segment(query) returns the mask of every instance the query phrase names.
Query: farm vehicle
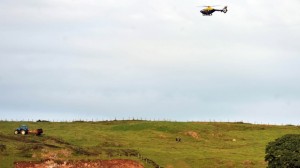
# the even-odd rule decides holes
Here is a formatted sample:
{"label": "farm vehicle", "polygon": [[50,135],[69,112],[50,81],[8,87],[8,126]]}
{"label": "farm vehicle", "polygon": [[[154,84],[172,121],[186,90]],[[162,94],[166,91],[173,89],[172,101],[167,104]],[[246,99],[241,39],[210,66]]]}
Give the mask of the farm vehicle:
{"label": "farm vehicle", "polygon": [[42,134],[43,133],[43,129],[39,128],[40,129],[30,130],[29,130],[28,126],[24,125],[22,125],[14,131],[14,133],[15,135],[20,134],[24,135],[29,134],[34,134],[38,136]]}

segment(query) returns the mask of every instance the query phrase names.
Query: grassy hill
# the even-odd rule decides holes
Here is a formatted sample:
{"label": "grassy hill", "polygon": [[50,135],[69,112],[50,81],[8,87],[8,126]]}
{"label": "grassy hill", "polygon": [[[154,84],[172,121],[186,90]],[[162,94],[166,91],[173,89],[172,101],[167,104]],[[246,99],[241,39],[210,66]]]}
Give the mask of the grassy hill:
{"label": "grassy hill", "polygon": [[[283,135],[293,133],[300,134],[300,127],[294,126],[285,126],[257,125],[241,123],[172,122],[148,121],[108,121],[106,122],[73,122],[69,123],[65,122],[0,122],[0,167],[13,167],[13,161],[29,161],[54,160],[58,161],[71,160],[119,159],[119,158],[136,160],[141,162],[147,167],[152,167],[159,166],[167,168],[172,168],[224,167],[267,167],[264,161],[265,149],[267,143]],[[22,124],[26,124],[32,129],[43,128],[45,134],[40,137],[32,135],[13,135],[14,129]],[[176,137],[180,137],[182,142],[175,142]]]}

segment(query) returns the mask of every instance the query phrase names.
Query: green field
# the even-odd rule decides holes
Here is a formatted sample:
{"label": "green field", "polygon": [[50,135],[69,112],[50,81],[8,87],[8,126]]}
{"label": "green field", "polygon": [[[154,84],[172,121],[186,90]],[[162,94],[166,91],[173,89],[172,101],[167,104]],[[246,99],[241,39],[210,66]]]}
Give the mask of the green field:
{"label": "green field", "polygon": [[[2,121],[0,124],[0,144],[2,148],[0,151],[0,168],[13,167],[14,161],[39,161],[49,159],[61,161],[66,160],[86,160],[122,158],[136,160],[142,163],[148,168],[152,167],[156,164],[162,167],[170,168],[227,167],[266,167],[267,164],[264,162],[265,148],[269,141],[273,141],[283,135],[292,133],[295,134],[300,134],[300,127],[296,126],[283,126],[259,125],[240,123],[193,122],[138,121],[75,122],[6,122]],[[22,124],[26,124],[32,129],[43,128],[44,132],[44,136],[25,135],[13,135],[14,129]],[[175,142],[175,137],[181,137],[181,142]]]}

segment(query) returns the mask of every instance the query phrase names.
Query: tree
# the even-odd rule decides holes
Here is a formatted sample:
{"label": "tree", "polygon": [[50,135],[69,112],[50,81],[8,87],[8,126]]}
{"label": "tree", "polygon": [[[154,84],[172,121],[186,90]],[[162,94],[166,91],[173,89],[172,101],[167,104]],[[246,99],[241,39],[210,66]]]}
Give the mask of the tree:
{"label": "tree", "polygon": [[287,134],[277,139],[273,142],[269,142],[269,143],[266,147],[266,154],[265,159],[268,163],[268,168],[300,168],[300,134]]}

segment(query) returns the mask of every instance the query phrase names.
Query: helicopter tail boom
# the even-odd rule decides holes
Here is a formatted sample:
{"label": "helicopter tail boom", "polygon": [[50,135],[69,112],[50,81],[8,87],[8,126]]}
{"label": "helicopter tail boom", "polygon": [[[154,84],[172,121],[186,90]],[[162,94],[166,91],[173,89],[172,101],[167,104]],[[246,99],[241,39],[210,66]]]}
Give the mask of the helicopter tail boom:
{"label": "helicopter tail boom", "polygon": [[215,11],[219,11],[225,13],[228,11],[227,6],[226,6],[222,9],[214,9]]}

